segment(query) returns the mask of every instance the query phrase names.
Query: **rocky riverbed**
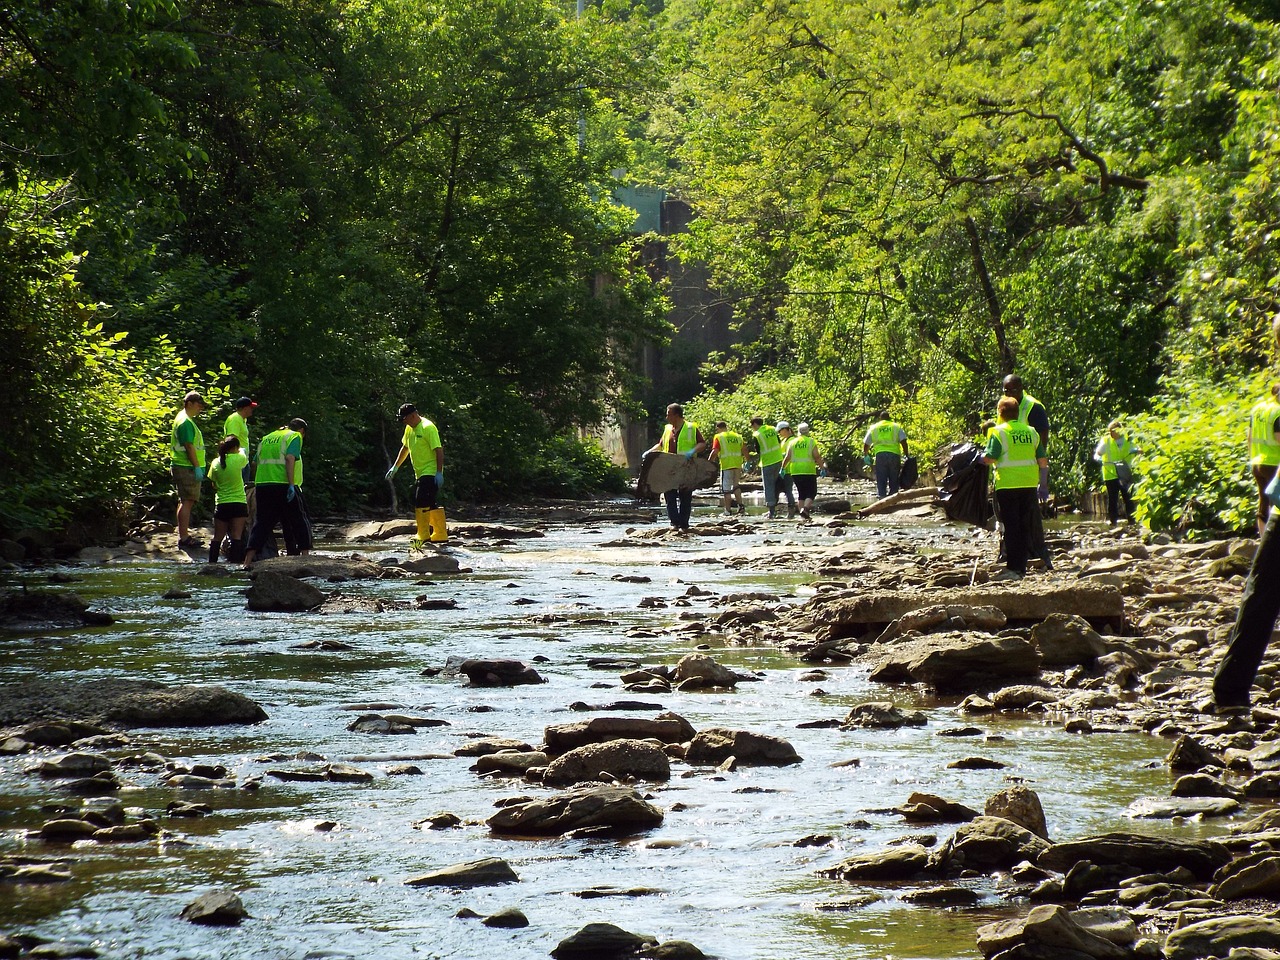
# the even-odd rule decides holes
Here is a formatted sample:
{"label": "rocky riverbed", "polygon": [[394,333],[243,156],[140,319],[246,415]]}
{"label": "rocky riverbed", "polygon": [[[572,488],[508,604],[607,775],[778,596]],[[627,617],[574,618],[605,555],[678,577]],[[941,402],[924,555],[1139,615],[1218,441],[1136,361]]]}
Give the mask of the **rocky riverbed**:
{"label": "rocky riverbed", "polygon": [[62,566],[13,566],[0,615],[0,894],[12,905],[7,956],[337,956],[778,957],[1242,957],[1280,955],[1280,844],[1277,660],[1265,663],[1252,722],[1226,723],[1208,713],[1208,680],[1237,605],[1253,541],[1178,542],[1067,522],[1053,528],[1054,567],[1015,585],[997,583],[991,537],[940,521],[923,498],[868,520],[833,500],[812,524],[701,516],[687,537],[664,529],[654,511],[618,505],[514,511],[455,524],[447,548],[408,555],[411,524],[358,522],[325,528],[316,556],[265,561],[251,573],[194,562],[158,527],[117,546],[87,548]]}

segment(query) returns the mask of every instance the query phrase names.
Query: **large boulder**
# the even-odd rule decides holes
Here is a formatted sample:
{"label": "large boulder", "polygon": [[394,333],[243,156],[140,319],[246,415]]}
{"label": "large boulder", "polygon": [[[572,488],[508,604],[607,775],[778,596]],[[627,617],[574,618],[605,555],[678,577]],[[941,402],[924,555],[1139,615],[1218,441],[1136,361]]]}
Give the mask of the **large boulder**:
{"label": "large boulder", "polygon": [[294,578],[312,578],[334,580],[382,579],[399,575],[395,570],[365,559],[313,553],[299,556],[279,556],[258,561],[253,566],[250,575],[255,580],[265,573],[272,573]]}
{"label": "large boulder", "polygon": [[532,836],[553,836],[590,828],[607,828],[627,830],[643,830],[660,824],[664,818],[662,811],[648,802],[635,790],[628,787],[595,786],[580,788],[547,798],[522,800],[503,807],[486,821],[493,833]]}
{"label": "large boulder", "polygon": [[268,718],[261,706],[249,698],[219,686],[199,685],[172,687],[153,681],[108,679],[80,681],[31,679],[0,686],[0,727],[43,721],[75,720],[90,724],[110,724],[123,727],[189,727],[258,723]]}
{"label": "large boulder", "polygon": [[1043,950],[1029,955],[1056,955],[1066,957],[1082,956],[1103,960],[1124,960],[1133,956],[1132,951],[1098,934],[1076,921],[1072,912],[1058,905],[1045,904],[1032,908],[1026,917],[996,922],[980,928],[977,937],[977,948],[987,957],[1013,950],[1019,943]]}
{"label": "large boulder", "polygon": [[75,592],[23,590],[0,594],[0,630],[29,632],[111,624],[115,621],[109,614],[88,610],[89,604]]}
{"label": "large boulder", "polygon": [[1107,644],[1082,616],[1059,613],[1054,613],[1032,628],[1031,638],[1041,655],[1043,666],[1055,667],[1090,663],[1108,652]]}
{"label": "large boulder", "polygon": [[570,784],[588,780],[597,780],[607,777],[662,781],[671,779],[670,761],[661,745],[652,741],[629,739],[619,739],[600,744],[588,744],[565,753],[549,764],[544,775],[544,782],[554,785]]}
{"label": "large boulder", "polygon": [[1014,784],[999,791],[987,799],[984,812],[987,817],[1001,817],[1025,828],[1040,838],[1049,839],[1046,820],[1042,804],[1038,796],[1034,791],[1022,784]]}
{"label": "large boulder", "polygon": [[472,686],[483,687],[504,687],[545,683],[545,679],[530,666],[520,661],[512,659],[469,659],[462,662],[458,667],[459,672],[467,676]]}
{"label": "large boulder", "polygon": [[692,739],[684,759],[691,765],[719,765],[732,757],[738,766],[785,766],[803,761],[790,743],[778,737],[746,731],[721,728],[711,728],[700,732]]}
{"label": "large boulder", "polygon": [[1208,957],[1234,957],[1237,947],[1245,957],[1251,954],[1243,953],[1250,948],[1265,952],[1251,955],[1263,957],[1280,951],[1280,919],[1249,914],[1210,918],[1192,923],[1170,933],[1165,942],[1164,953],[1166,960],[1201,960]]}
{"label": "large boulder", "polygon": [[588,720],[548,726],[544,731],[544,739],[548,754],[558,755],[589,743],[601,743],[618,739],[654,739],[665,744],[684,743],[693,739],[697,731],[685,719],[671,712],[664,712],[653,718],[605,716],[595,717]]}
{"label": "large boulder", "polygon": [[618,960],[635,956],[644,948],[656,944],[656,938],[632,933],[610,923],[590,923],[559,943],[551,952],[551,956],[557,960]]}
{"label": "large boulder", "polygon": [[315,587],[291,576],[272,571],[263,570],[257,572],[252,585],[246,593],[248,610],[262,612],[300,612],[315,609],[325,602],[326,594]]}
{"label": "large boulder", "polygon": [[899,881],[919,879],[932,873],[932,860],[928,850],[917,844],[904,844],[881,851],[855,855],[830,868],[820,871],[820,875],[852,882],[865,881]]}
{"label": "large boulder", "polygon": [[1019,637],[956,633],[933,634],[874,647],[866,656],[879,664],[870,675],[871,680],[889,683],[924,683],[941,692],[953,693],[989,689],[1005,680],[1037,675],[1040,664],[1040,654],[1030,642]]}
{"label": "large boulder", "polygon": [[703,654],[688,654],[679,661],[672,672],[672,679],[684,689],[711,687],[734,687],[741,678],[735,671],[718,663],[712,658]]}
{"label": "large boulder", "polygon": [[1232,860],[1232,854],[1226,846],[1214,840],[1182,840],[1122,832],[1113,832],[1097,836],[1054,844],[1038,856],[1035,863],[1066,874],[1076,863],[1085,861],[1100,866],[1119,866],[1131,871],[1133,876],[1146,873],[1167,873],[1181,866],[1187,868],[1199,880],[1208,881],[1218,869]]}
{"label": "large boulder", "polygon": [[938,855],[937,860],[942,869],[951,872],[962,870],[976,870],[984,872],[1007,869],[1024,860],[1033,860],[1050,847],[1050,843],[1024,827],[1000,817],[981,816],[959,827]]}

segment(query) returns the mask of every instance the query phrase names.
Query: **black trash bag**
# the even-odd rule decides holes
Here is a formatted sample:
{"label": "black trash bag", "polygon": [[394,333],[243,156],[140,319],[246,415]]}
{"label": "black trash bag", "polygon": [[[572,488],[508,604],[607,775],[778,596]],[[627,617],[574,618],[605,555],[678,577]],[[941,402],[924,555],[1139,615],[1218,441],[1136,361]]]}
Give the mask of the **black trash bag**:
{"label": "black trash bag", "polygon": [[986,528],[993,514],[988,488],[989,484],[988,467],[983,462],[984,450],[971,442],[952,445],[939,497],[946,516],[950,519]]}
{"label": "black trash bag", "polygon": [[916,484],[919,477],[917,460],[914,456],[908,455],[901,461],[899,476],[899,490],[906,490],[912,489]]}

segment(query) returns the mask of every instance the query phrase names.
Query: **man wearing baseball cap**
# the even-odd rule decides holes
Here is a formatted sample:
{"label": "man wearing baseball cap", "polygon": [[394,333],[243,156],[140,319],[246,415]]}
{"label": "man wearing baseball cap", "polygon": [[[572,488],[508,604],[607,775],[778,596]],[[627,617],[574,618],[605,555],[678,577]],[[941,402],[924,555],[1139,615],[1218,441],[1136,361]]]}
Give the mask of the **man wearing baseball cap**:
{"label": "man wearing baseball cap", "polygon": [[427,542],[443,542],[447,540],[447,528],[443,509],[439,507],[438,497],[444,483],[444,455],[438,429],[432,421],[421,416],[414,403],[403,403],[397,412],[397,417],[404,426],[401,446],[395,460],[384,476],[390,482],[406,459],[410,459],[415,475],[414,498],[417,534],[413,545],[419,548]]}

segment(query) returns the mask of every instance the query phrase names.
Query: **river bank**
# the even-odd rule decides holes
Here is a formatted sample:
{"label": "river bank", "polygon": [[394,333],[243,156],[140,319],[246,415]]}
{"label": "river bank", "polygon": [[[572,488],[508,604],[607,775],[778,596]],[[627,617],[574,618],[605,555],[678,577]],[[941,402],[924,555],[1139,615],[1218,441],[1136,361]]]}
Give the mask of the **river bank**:
{"label": "river bank", "polygon": [[[1034,932],[992,941],[981,927],[1046,906],[1095,902],[1134,921],[1132,938],[1115,949],[1155,956],[1178,921],[1273,909],[1265,885],[1222,890],[1206,876],[1163,876],[1164,890],[1138,901],[1121,881],[1172,872],[1149,859],[1131,873],[1091,847],[1092,867],[1032,865],[1049,851],[1111,830],[1206,847],[1209,862],[1271,841],[1230,831],[1269,808],[1267,705],[1256,711],[1264,730],[1230,730],[1202,711],[1209,669],[1238,601],[1242,544],[1147,543],[1091,525],[1055,529],[1055,572],[1035,574],[1020,592],[985,583],[994,568],[990,538],[935,520],[924,505],[873,522],[827,514],[813,524],[715,519],[705,507],[687,538],[665,531],[654,511],[618,504],[536,517],[519,510],[458,527],[443,555],[455,572],[416,572],[395,529],[351,524],[322,531],[320,554],[355,565],[304,579],[326,597],[316,613],[249,612],[243,575],[179,558],[156,534],[142,554],[92,555],[52,572],[114,622],[77,629],[16,629],[2,643],[5,685],[132,680],[171,687],[220,686],[261,706],[265,722],[163,727],[107,723],[99,740],[29,750],[0,760],[10,933],[60,939],[112,956],[518,956],[544,956],[596,921],[725,957],[973,957],[990,948],[1036,950]],[[607,763],[650,763],[634,786],[661,819],[642,828],[521,834],[491,823],[497,812],[564,795],[568,787],[547,783],[549,729],[589,718],[655,719],[664,712],[684,720],[694,738],[653,733],[670,768],[641,746]],[[88,816],[70,785],[100,774],[102,801],[128,843],[88,834],[40,837],[49,823]],[[1038,794],[1048,836],[1034,840],[983,815],[989,800],[1022,785]],[[178,918],[185,905],[211,889],[236,892],[250,916],[233,932],[211,931]],[[493,857],[507,861],[518,879],[490,887],[409,885],[436,870]],[[484,687],[463,664],[519,662],[544,682]],[[73,777],[42,775],[39,767],[69,753],[98,755]],[[1087,621],[1026,617],[1031,596]],[[482,924],[512,908],[526,915],[527,928]],[[22,733],[23,717],[0,710],[7,734]],[[735,739],[717,754],[717,729],[753,734]],[[24,866],[54,883],[12,882]],[[29,568],[20,575],[32,587],[51,571]],[[1177,786],[1191,757],[1201,779]],[[1110,944],[1129,935],[1118,917]]]}

